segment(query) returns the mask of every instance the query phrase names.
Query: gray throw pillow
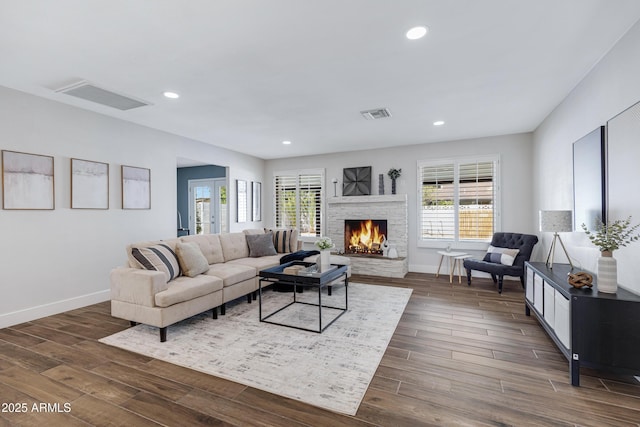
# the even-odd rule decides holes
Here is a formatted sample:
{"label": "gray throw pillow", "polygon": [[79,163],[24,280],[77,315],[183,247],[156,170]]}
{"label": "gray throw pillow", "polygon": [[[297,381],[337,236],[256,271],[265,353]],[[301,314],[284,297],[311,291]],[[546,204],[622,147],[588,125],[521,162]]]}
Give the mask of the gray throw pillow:
{"label": "gray throw pillow", "polygon": [[271,232],[263,234],[259,234],[247,235],[246,237],[249,248],[249,257],[259,257],[266,256],[277,255],[277,253],[273,243],[273,237]]}
{"label": "gray throw pillow", "polygon": [[209,269],[209,265],[207,259],[202,253],[196,242],[178,242],[176,245],[176,254],[184,275],[188,277],[194,277],[200,274],[206,273]]}

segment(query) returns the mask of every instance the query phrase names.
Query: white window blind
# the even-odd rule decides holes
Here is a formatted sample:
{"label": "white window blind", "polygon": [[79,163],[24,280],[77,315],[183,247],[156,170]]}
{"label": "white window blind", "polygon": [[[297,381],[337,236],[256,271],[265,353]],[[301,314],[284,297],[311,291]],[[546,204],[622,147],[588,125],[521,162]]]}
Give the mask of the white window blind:
{"label": "white window blind", "polygon": [[275,199],[275,224],[277,228],[290,228],[297,229],[301,236],[321,236],[322,232],[323,210],[323,201],[324,195],[323,190],[324,172],[315,171],[284,172],[276,173],[274,177]]}
{"label": "white window blind", "polygon": [[498,159],[475,160],[469,159],[455,159],[436,162],[419,162],[419,182],[421,205],[419,218],[420,240],[481,241],[490,241],[494,232],[498,213],[496,208],[497,188],[496,184]]}

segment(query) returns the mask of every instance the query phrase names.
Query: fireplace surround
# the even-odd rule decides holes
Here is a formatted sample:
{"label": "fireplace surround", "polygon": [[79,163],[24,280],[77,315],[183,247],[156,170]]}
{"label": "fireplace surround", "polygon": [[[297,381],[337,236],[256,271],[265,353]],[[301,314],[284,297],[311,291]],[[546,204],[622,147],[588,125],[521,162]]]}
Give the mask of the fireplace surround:
{"label": "fireplace surround", "polygon": [[[350,257],[353,274],[373,275],[387,277],[404,277],[408,271],[408,203],[406,194],[393,195],[347,196],[328,198],[327,234],[336,244],[336,250]],[[348,254],[344,243],[345,220],[364,220],[373,218],[378,219],[387,219],[387,238],[390,244],[394,245],[398,254],[398,258],[393,259],[377,255]]]}

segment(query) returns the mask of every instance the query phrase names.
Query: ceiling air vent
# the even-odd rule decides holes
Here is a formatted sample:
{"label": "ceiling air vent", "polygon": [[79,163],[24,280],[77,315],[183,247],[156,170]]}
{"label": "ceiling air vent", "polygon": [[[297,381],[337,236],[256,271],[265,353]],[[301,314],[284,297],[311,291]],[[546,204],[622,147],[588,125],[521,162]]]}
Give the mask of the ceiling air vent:
{"label": "ceiling air vent", "polygon": [[100,87],[92,83],[83,80],[55,91],[59,93],[62,93],[86,100],[121,110],[128,110],[144,106],[150,105],[150,103],[128,96],[122,95]]}
{"label": "ceiling air vent", "polygon": [[383,118],[391,117],[391,114],[389,110],[385,108],[378,108],[380,109],[375,109],[363,111],[360,112],[363,117],[368,120],[382,119]]}

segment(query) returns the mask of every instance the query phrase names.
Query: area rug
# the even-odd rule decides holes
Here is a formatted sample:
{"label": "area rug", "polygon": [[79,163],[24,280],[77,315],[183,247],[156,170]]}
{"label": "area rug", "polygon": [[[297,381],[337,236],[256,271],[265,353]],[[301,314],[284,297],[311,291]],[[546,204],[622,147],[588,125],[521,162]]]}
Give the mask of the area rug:
{"label": "area rug", "polygon": [[[157,328],[139,325],[104,338],[100,342],[216,376],[343,414],[355,415],[411,295],[412,289],[351,283],[348,287],[348,310],[321,334],[260,322],[257,301],[251,304],[244,302],[228,306],[227,315],[212,319],[209,312],[169,326],[166,343],[160,343]],[[279,321],[306,327],[317,322],[318,310],[315,306],[297,304],[278,313]],[[281,293],[268,290],[263,293],[263,313],[270,313],[285,305],[293,297],[293,293]],[[331,297],[323,292],[322,303],[331,306],[341,306],[344,302],[345,286],[336,286]],[[306,291],[296,295],[299,301],[317,301],[317,292]],[[337,310],[323,310],[323,323],[337,315]]]}

